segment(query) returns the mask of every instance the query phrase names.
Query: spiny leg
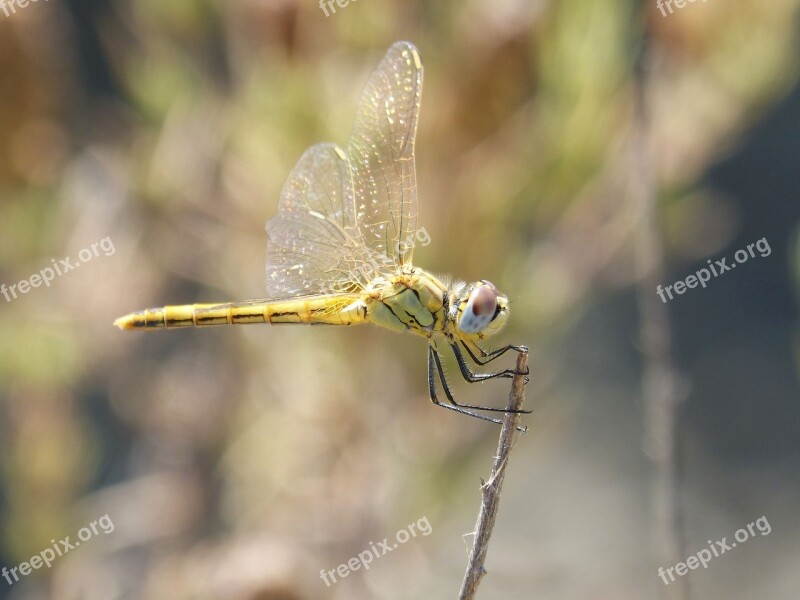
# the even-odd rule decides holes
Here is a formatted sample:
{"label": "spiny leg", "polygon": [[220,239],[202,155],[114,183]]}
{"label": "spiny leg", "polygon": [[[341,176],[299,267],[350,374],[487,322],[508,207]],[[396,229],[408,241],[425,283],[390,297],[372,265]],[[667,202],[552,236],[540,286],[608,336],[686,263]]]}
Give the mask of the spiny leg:
{"label": "spiny leg", "polygon": [[[498,424],[503,424],[500,420],[476,413],[458,405],[454,400],[445,379],[441,365],[433,348],[429,346],[428,372],[429,395],[432,402],[436,405],[463,414],[483,420]],[[437,371],[444,390],[445,394],[452,405],[445,404],[439,401],[436,392],[436,387],[435,370]]]}
{"label": "spiny leg", "polygon": [[518,373],[513,369],[508,369],[495,373],[482,374],[471,372],[461,351],[456,343],[451,343],[450,346],[454,354],[463,377],[467,381],[471,383],[479,382],[499,377],[506,378],[511,378],[517,374],[526,375],[524,383],[528,383],[529,379],[527,376],[528,370],[524,373]]}
{"label": "spiny leg", "polygon": [[[433,361],[438,372],[441,383],[446,396],[451,404],[462,409],[480,410],[489,412],[514,413],[528,414],[532,411],[518,410],[507,410],[502,408],[488,407],[475,405],[461,404],[455,401],[445,377],[439,354],[432,346],[429,346],[429,380],[431,377],[430,373],[431,369],[431,361]],[[466,414],[470,414],[473,416],[494,422],[499,423],[501,422],[470,411],[466,411]],[[465,412],[464,410],[458,412]]]}
{"label": "spiny leg", "polygon": [[[517,352],[527,352],[528,348],[524,346],[508,345],[504,347],[488,352],[485,351],[473,342],[467,343],[461,339],[460,342],[471,358],[476,364],[483,366],[505,354],[508,350],[513,350]],[[474,352],[470,345],[474,347],[480,357]]]}

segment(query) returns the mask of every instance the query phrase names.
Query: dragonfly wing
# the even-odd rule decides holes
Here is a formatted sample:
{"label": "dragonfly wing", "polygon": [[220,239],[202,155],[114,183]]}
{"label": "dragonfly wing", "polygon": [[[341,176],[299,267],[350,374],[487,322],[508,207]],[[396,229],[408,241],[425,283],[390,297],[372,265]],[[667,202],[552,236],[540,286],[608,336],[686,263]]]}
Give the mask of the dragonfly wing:
{"label": "dragonfly wing", "polygon": [[362,94],[348,148],[358,225],[367,246],[373,254],[389,260],[395,269],[411,263],[417,215],[416,181],[414,147],[423,80],[423,69],[419,55],[414,45],[408,42],[398,42],[392,45],[381,62],[369,78]]}
{"label": "dragonfly wing", "polygon": [[351,293],[365,287],[369,276],[361,264],[366,260],[367,250],[357,223],[348,157],[342,149],[334,144],[319,144],[308,149],[300,159],[284,185],[277,215],[265,224],[268,238],[266,264],[267,300],[278,300],[298,297]]}

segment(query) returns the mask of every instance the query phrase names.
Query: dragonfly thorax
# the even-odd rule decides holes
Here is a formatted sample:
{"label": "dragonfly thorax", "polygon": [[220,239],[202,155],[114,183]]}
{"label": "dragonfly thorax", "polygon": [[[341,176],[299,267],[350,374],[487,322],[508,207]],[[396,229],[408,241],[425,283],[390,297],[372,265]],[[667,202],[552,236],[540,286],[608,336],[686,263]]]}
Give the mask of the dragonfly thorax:
{"label": "dragonfly thorax", "polygon": [[451,342],[457,339],[478,341],[499,332],[506,322],[508,314],[508,299],[491,283],[484,280],[472,283],[456,282],[446,285],[437,278],[422,269],[413,267],[394,276],[374,280],[364,294],[364,305],[368,321],[398,331],[410,331],[429,338],[444,334]]}

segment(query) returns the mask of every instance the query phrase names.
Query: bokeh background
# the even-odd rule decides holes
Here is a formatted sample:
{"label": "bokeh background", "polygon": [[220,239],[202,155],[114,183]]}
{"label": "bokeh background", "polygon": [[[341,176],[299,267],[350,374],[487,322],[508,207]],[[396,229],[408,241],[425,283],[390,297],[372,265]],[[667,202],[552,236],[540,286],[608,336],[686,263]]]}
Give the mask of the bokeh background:
{"label": "bokeh background", "polygon": [[[405,38],[417,44],[426,67],[417,149],[420,221],[433,240],[414,254],[417,265],[468,280],[491,279],[512,299],[511,322],[498,341],[530,345],[529,426],[513,452],[479,599],[796,598],[800,583],[800,412],[798,303],[800,296],[800,74],[797,0],[707,0],[662,14],[654,1],[568,0],[352,1],[328,17],[313,0],[130,0],[51,0],[0,13],[0,280],[8,286],[109,237],[115,249],[10,302],[0,296],[0,564],[11,568],[105,514],[115,527],[12,586],[0,578],[0,598],[301,600],[456,598],[480,499],[479,484],[492,463],[498,428],[429,405],[422,340],[368,327],[347,330],[251,327],[145,333],[116,331],[112,319],[145,306],[235,300],[263,296],[264,222],[275,213],[282,183],[305,148],[318,141],[346,142],[362,84],[392,42]],[[656,572],[763,516],[773,528],[667,587]],[[662,305],[654,290],[765,237],[772,251]],[[433,529],[328,588],[318,576],[425,516]],[[463,401],[503,405],[509,389],[503,382],[468,386],[450,364],[451,380]]]}

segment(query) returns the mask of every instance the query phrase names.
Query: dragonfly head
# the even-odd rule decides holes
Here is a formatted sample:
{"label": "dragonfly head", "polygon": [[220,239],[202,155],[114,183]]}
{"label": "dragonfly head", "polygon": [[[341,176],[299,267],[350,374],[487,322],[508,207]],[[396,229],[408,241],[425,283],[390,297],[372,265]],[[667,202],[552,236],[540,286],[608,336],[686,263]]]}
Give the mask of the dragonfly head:
{"label": "dragonfly head", "polygon": [[508,299],[492,283],[484,280],[463,287],[460,294],[457,294],[457,327],[461,332],[470,336],[474,335],[480,338],[487,337],[496,333],[504,326],[508,316]]}

